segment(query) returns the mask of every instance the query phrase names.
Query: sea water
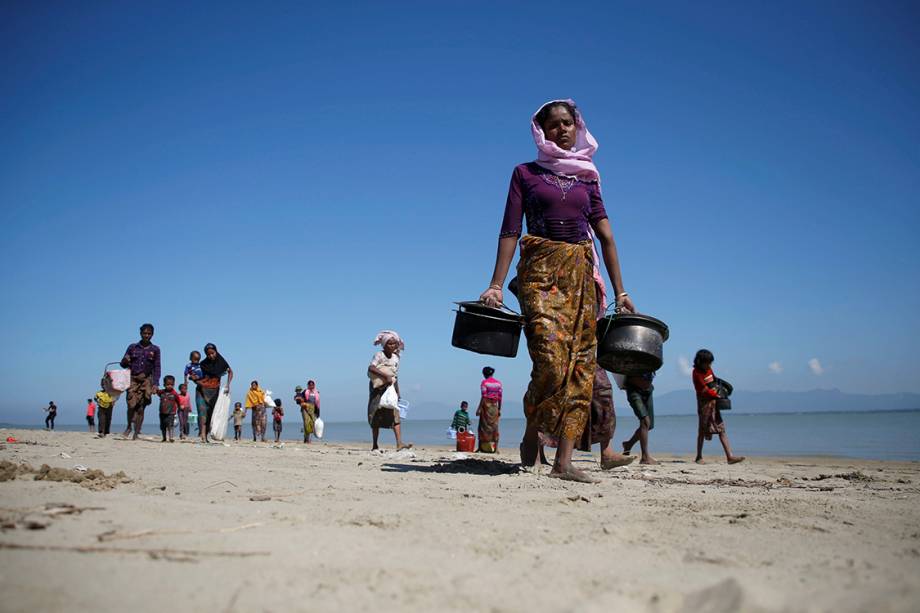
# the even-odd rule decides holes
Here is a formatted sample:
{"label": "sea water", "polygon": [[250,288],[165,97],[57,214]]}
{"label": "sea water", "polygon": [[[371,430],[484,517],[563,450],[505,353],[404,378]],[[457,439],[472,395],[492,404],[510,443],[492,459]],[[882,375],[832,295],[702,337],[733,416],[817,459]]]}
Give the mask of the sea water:
{"label": "sea water", "polygon": [[[837,456],[870,459],[920,461],[920,410],[903,411],[772,413],[723,412],[727,432],[734,452],[739,455],[787,456]],[[655,417],[655,427],[650,433],[650,449],[652,453],[685,455],[692,458],[695,453],[697,419],[695,415],[664,415]],[[440,420],[414,420],[409,417],[403,420],[402,434],[405,441],[418,445],[454,445],[446,434],[452,415]],[[370,445],[371,433],[366,421],[326,422],[324,441]],[[514,458],[526,424],[522,418],[501,418],[499,449]],[[632,413],[619,413],[613,443],[615,449],[620,450],[622,441],[630,437],[638,424]],[[285,422],[281,440],[302,440],[300,422]],[[704,455],[718,455],[722,453],[718,438],[705,442]],[[395,441],[392,431],[381,429],[379,443],[385,447],[392,447]],[[57,424],[57,430],[86,432],[86,426]],[[144,435],[159,436],[158,424],[154,423],[144,426]],[[41,426],[2,424],[1,427],[41,429]],[[247,423],[243,429],[243,440],[251,440],[251,427]],[[123,432],[125,424],[113,424],[112,433]],[[274,440],[274,435],[269,422],[266,440]],[[232,425],[225,440],[232,443]],[[470,430],[476,432],[475,418]],[[195,437],[195,426],[190,431]]]}

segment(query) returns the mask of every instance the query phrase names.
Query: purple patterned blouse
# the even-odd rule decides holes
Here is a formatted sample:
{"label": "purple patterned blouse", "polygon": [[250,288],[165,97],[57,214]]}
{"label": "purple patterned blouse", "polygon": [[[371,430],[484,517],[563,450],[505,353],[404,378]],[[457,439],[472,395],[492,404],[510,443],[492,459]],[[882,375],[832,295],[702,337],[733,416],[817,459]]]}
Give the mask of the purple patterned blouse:
{"label": "purple patterned blouse", "polygon": [[589,225],[594,228],[598,222],[608,217],[596,182],[586,182],[556,175],[534,163],[530,162],[516,166],[511,179],[500,237],[520,236],[522,232],[522,219],[526,216],[528,234],[557,241],[576,243],[589,239]]}
{"label": "purple patterned blouse", "polygon": [[153,385],[158,385],[161,374],[161,370],[160,351],[159,347],[151,343],[145,346],[140,343],[133,343],[129,345],[121,362],[122,368],[130,368],[132,376],[140,374],[145,374],[151,377]]}

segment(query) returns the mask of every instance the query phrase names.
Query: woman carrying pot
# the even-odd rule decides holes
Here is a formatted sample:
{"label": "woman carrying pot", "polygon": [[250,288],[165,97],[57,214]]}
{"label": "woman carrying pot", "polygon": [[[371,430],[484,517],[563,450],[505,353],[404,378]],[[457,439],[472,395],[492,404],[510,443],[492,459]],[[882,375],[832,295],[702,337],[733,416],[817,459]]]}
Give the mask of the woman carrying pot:
{"label": "woman carrying pot", "polygon": [[196,384],[196,394],[195,399],[198,416],[199,431],[201,442],[207,442],[210,428],[212,415],[220,392],[220,381],[224,374],[228,376],[226,385],[222,392],[228,395],[233,377],[233,372],[230,366],[217,349],[213,343],[209,343],[204,346],[205,359],[200,362],[201,373],[200,378],[190,373],[190,377]]}
{"label": "woman carrying pot", "polygon": [[479,299],[493,308],[503,302],[502,288],[522,232],[522,220],[526,216],[528,233],[520,240],[520,259],[517,269],[520,301],[533,369],[524,404],[527,425],[521,447],[521,462],[528,467],[537,462],[540,436],[558,443],[558,448],[550,477],[591,483],[594,479],[571,465],[572,451],[588,423],[596,364],[596,321],[599,294],[604,295],[603,283],[594,254],[592,229],[600,242],[605,266],[614,288],[616,305],[621,311],[631,312],[635,309],[623,286],[616,245],[600,192],[599,174],[591,159],[598,146],[572,100],[554,100],[543,105],[532,118],[531,129],[537,149],[537,160],[517,166],[512,174],[492,280]]}
{"label": "woman carrying pot", "polygon": [[405,346],[397,332],[390,330],[383,330],[376,337],[373,344],[381,346],[382,350],[375,353],[368,367],[367,372],[369,379],[368,423],[372,429],[373,443],[372,450],[379,450],[378,437],[380,428],[393,429],[396,438],[397,450],[411,448],[412,444],[404,444],[401,437],[400,417],[398,409],[380,406],[381,400],[388,387],[392,385],[399,396],[398,372],[401,352]]}

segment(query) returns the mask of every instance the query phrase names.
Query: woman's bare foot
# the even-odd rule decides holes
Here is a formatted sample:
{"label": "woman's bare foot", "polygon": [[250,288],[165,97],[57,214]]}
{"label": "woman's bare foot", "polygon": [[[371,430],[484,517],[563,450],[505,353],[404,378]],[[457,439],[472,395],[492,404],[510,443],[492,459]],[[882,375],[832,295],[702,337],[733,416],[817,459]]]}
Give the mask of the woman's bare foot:
{"label": "woman's bare foot", "polygon": [[639,463],[645,465],[657,465],[660,463],[649,455],[648,457],[641,459]]}
{"label": "woman's bare foot", "polygon": [[583,471],[574,468],[570,466],[567,470],[561,470],[554,468],[548,475],[548,477],[555,478],[563,480],[572,481],[583,483],[596,484],[600,482],[599,480],[593,478]]}
{"label": "woman's bare foot", "polygon": [[734,456],[732,457],[727,459],[728,464],[736,464],[741,462],[745,460],[745,456]]}
{"label": "woman's bare foot", "polygon": [[536,465],[538,451],[535,444],[529,444],[526,440],[519,445],[521,464],[526,467],[532,467]]}
{"label": "woman's bare foot", "polygon": [[635,461],[636,457],[632,456],[623,455],[615,453],[611,453],[607,456],[602,456],[601,461],[601,467],[603,470],[607,470],[628,465]]}
{"label": "woman's bare foot", "polygon": [[705,461],[700,457],[699,457],[695,459],[695,463],[698,464],[705,464]]}

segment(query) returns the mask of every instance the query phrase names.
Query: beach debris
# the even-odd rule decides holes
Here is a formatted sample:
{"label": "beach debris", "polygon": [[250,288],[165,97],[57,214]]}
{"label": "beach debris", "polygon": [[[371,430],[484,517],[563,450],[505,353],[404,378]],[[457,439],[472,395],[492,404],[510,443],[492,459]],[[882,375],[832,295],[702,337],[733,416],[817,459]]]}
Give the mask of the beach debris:
{"label": "beach debris", "polygon": [[49,516],[80,514],[85,511],[100,511],[105,510],[105,507],[78,507],[75,505],[67,503],[46,503],[42,513]]}
{"label": "beach debris", "polygon": [[71,456],[65,452],[60,452],[59,457],[66,459],[71,459]]}
{"label": "beach debris", "polygon": [[133,532],[119,532],[116,530],[110,530],[100,534],[96,537],[99,542],[107,542],[117,540],[127,540],[152,536],[169,535],[179,535],[209,533],[231,533],[264,525],[264,522],[254,522],[239,526],[217,529],[202,530],[180,529],[163,529],[159,530],[149,529]]}
{"label": "beach debris", "polygon": [[661,485],[670,485],[675,484],[682,485],[705,486],[719,486],[742,487],[770,489],[777,487],[775,483],[763,481],[745,480],[740,478],[732,479],[727,479],[719,478],[703,480],[686,479],[664,476],[659,477],[644,473],[628,473],[624,472],[611,475],[613,479],[639,480],[655,483]]}
{"label": "beach debris", "polygon": [[32,520],[27,520],[22,523],[23,527],[29,530],[42,530],[48,527],[49,523]]}
{"label": "beach debris", "polygon": [[567,501],[572,502],[577,502],[582,501],[580,502],[590,503],[590,500],[586,497],[582,495],[576,495],[571,495],[566,498]]}
{"label": "beach debris", "polygon": [[825,474],[820,474],[816,477],[808,478],[806,476],[805,480],[818,481],[829,479],[837,478],[849,481],[856,481],[867,482],[876,481],[877,478],[867,475],[858,470],[847,473]]}
{"label": "beach debris", "polygon": [[398,527],[399,523],[398,519],[394,519],[390,521],[378,518],[370,517],[360,517],[342,523],[353,526],[363,527],[367,526],[382,529],[386,529]]}
{"label": "beach debris", "polygon": [[263,501],[269,501],[271,500],[271,496],[265,495],[256,495],[254,496],[250,496],[249,500],[258,502]]}
{"label": "beach debris", "polygon": [[7,530],[22,528],[30,530],[39,530],[47,528],[50,524],[49,519],[54,519],[60,516],[77,514],[91,510],[104,510],[104,507],[80,507],[67,503],[51,502],[39,507],[20,509],[3,509],[4,516],[0,520],[0,528]]}
{"label": "beach debris", "polygon": [[238,487],[236,484],[231,481],[227,480],[223,480],[211,484],[205,487],[204,489],[208,489],[215,486],[223,484],[228,484],[234,487]]}
{"label": "beach debris", "polygon": [[16,443],[18,442],[16,438],[12,436],[10,436],[6,438],[6,442],[9,443]]}
{"label": "beach debris", "polygon": [[27,464],[18,464],[4,460],[0,462],[0,482],[12,480],[16,478],[16,476],[30,473],[35,471]]}
{"label": "beach debris", "polygon": [[0,550],[19,550],[88,553],[108,553],[121,555],[128,554],[142,554],[147,555],[153,559],[162,559],[170,561],[174,561],[180,558],[209,557],[244,557],[267,556],[271,553],[267,551],[228,551],[180,550],[165,548],[151,549],[90,546],[72,546],[7,543],[0,542]]}
{"label": "beach debris", "polygon": [[72,482],[95,491],[108,490],[112,489],[118,485],[133,482],[122,471],[108,476],[100,470],[83,467],[79,466],[74,469],[58,468],[53,468],[44,463],[38,470],[26,463],[16,464],[5,460],[0,462],[0,482],[12,480],[19,476],[30,474],[34,474],[34,480],[39,481]]}
{"label": "beach debris", "polygon": [[75,465],[74,464],[73,470],[80,472],[87,472],[88,468],[85,465],[79,464]]}

